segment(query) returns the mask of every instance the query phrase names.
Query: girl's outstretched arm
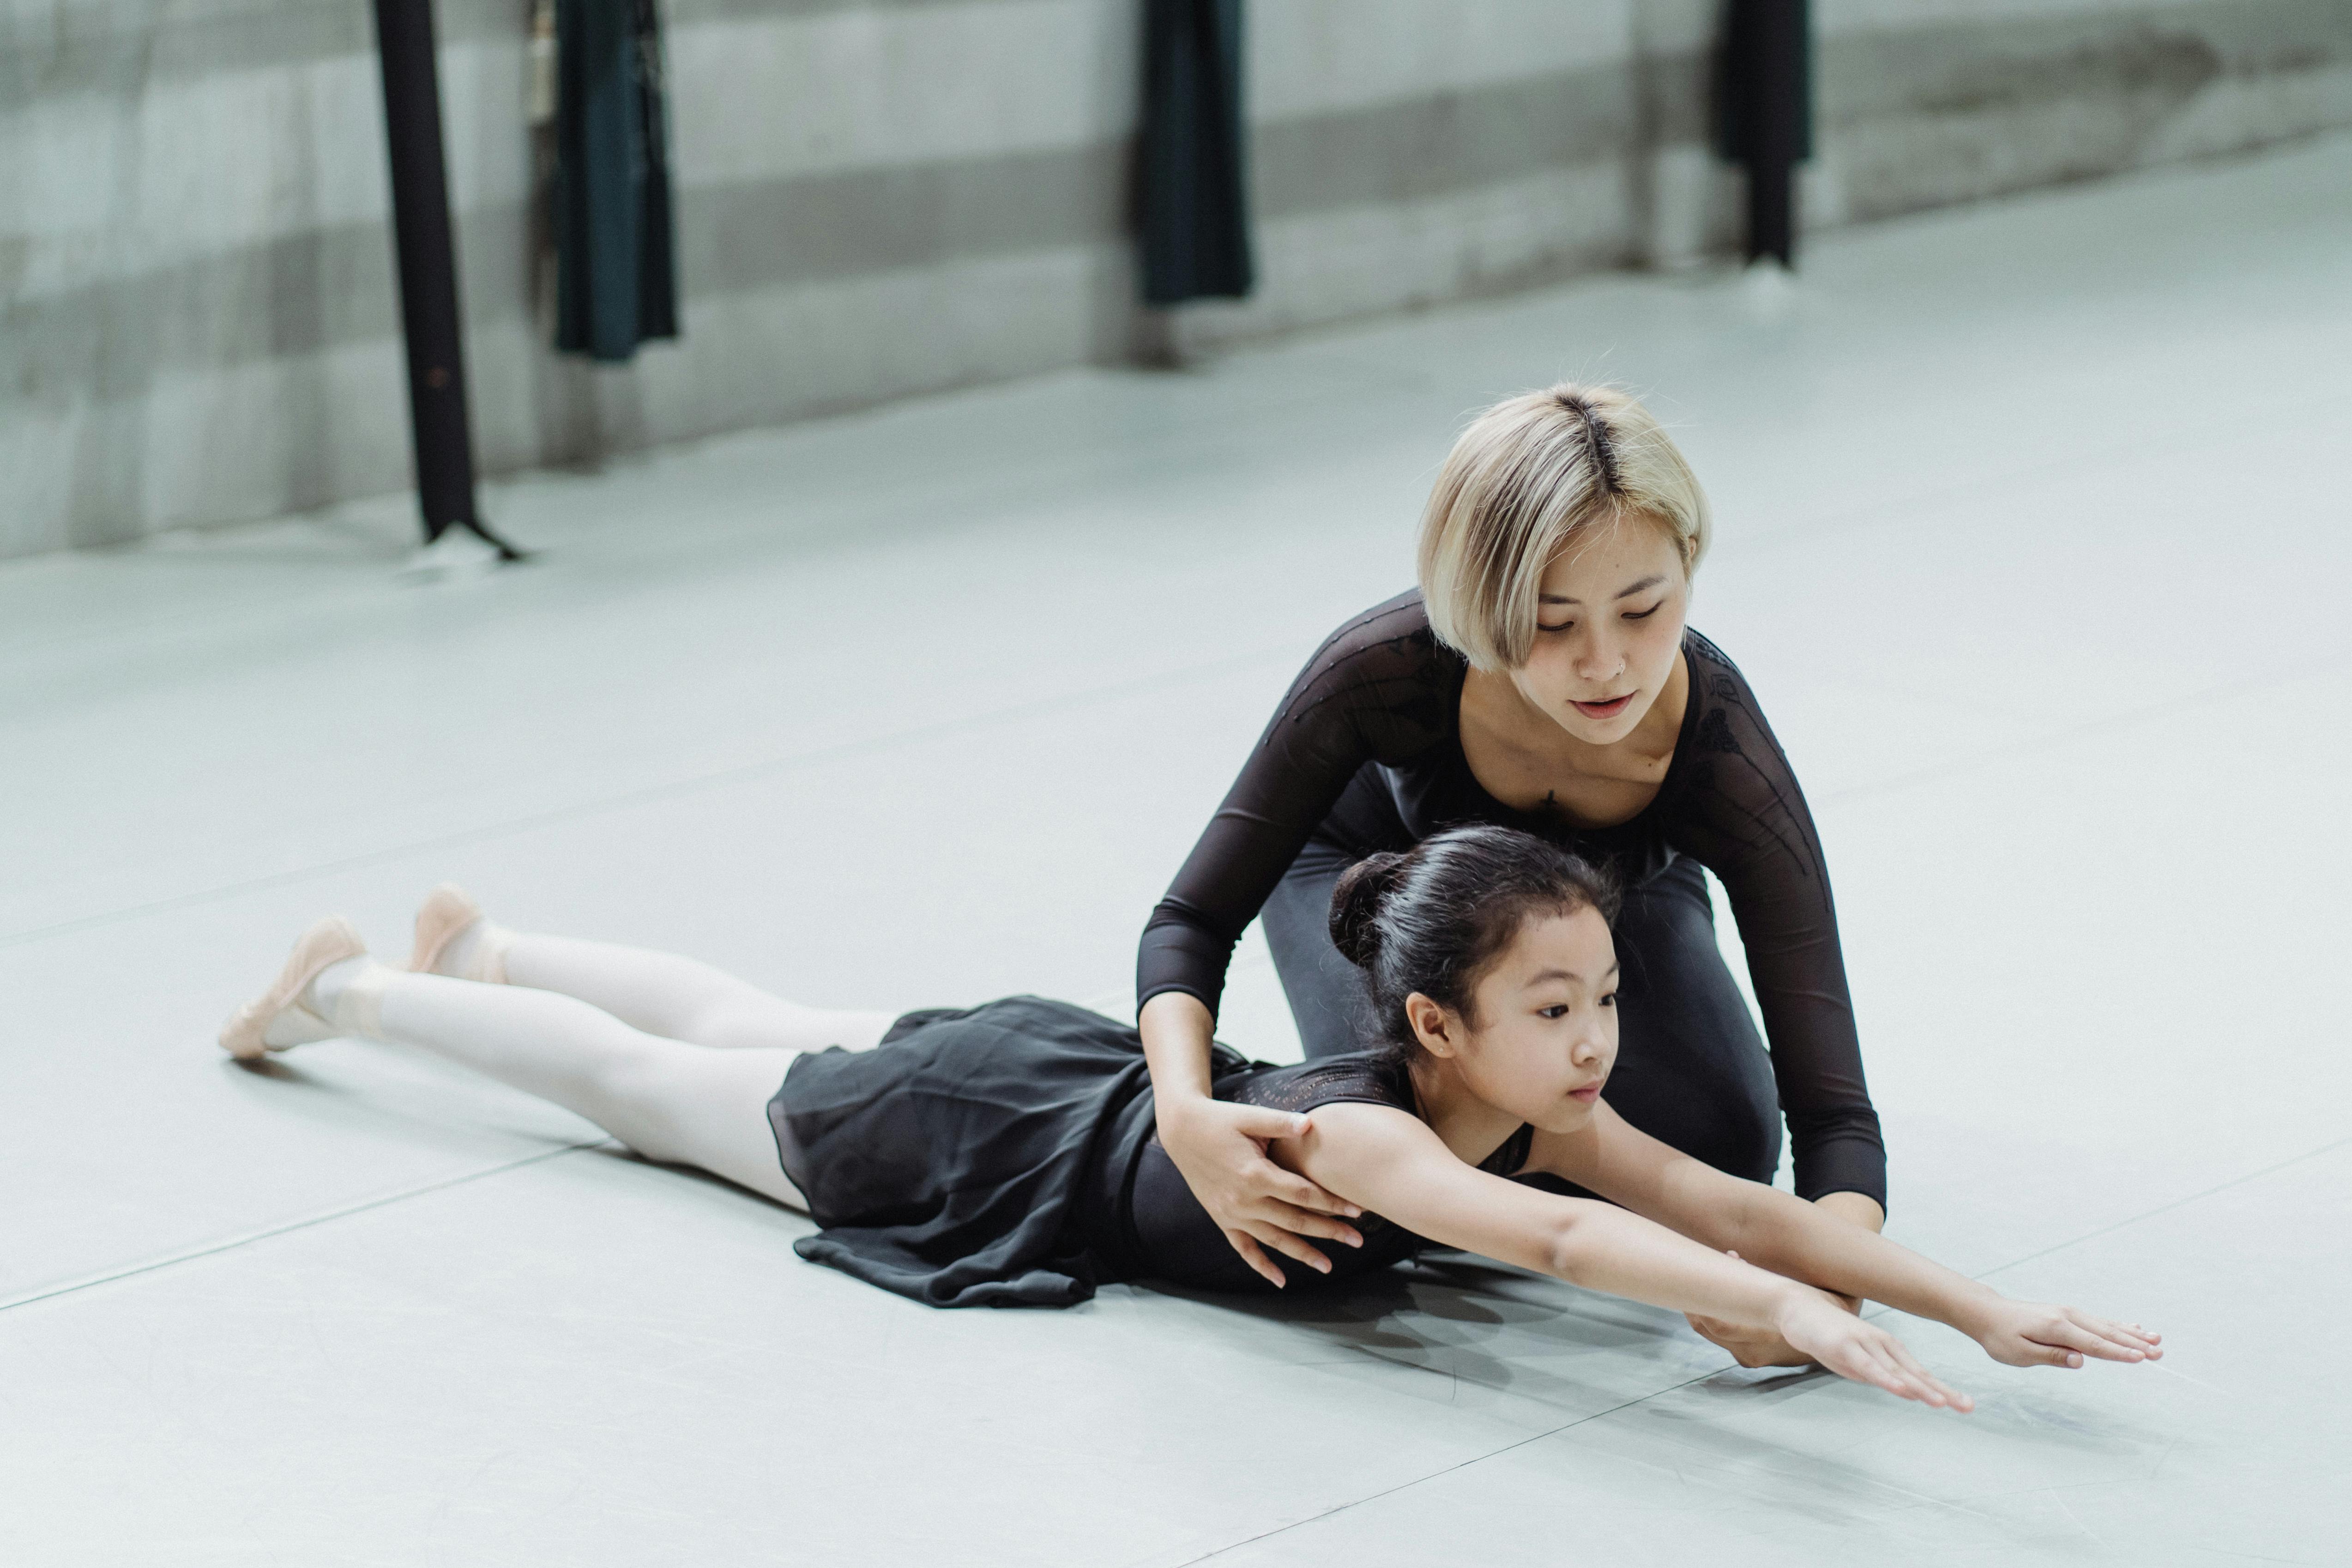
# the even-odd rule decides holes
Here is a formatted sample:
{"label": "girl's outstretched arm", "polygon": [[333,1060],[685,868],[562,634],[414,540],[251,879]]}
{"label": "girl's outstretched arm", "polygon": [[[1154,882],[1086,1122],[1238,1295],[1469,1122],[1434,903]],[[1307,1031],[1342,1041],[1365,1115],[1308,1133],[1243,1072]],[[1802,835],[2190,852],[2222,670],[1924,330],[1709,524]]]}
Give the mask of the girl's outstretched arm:
{"label": "girl's outstretched arm", "polygon": [[1821,1290],[1748,1265],[1611,1204],[1550,1195],[1466,1165],[1423,1122],[1404,1111],[1371,1104],[1340,1103],[1317,1107],[1309,1131],[1284,1145],[1282,1153],[1328,1191],[1433,1240],[1558,1277],[1576,1285],[1676,1310],[1772,1329],[1829,1371],[1931,1405],[1969,1410],[1973,1402],[1928,1373],[1892,1334],[1853,1316]]}
{"label": "girl's outstretched arm", "polygon": [[1529,1167],[1559,1173],[1675,1232],[1780,1275],[1947,1323],[1975,1339],[1994,1359],[2007,1364],[2082,1366],[2085,1357],[2131,1363],[2158,1358],[2159,1335],[2066,1307],[2015,1301],[1859,1226],[1844,1223],[1787,1193],[1726,1174],[1633,1128],[1601,1101],[1586,1128],[1571,1134],[1538,1134]]}

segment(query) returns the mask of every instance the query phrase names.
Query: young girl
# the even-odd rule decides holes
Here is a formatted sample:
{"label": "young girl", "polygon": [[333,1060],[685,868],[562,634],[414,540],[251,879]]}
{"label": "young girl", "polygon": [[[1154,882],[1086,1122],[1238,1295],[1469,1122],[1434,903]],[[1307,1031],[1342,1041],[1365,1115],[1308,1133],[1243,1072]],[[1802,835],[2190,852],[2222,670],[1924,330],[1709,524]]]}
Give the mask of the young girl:
{"label": "young girl", "polygon": [[[1152,1095],[1137,1031],[1075,1005],[1026,996],[903,1016],[814,1010],[782,1001],[688,959],[497,928],[461,891],[445,885],[421,909],[409,973],[375,963],[349,923],[331,917],[304,933],[274,988],[230,1019],[221,1043],[239,1058],[351,1034],[419,1047],[573,1110],[650,1160],[695,1165],[812,1215],[824,1230],[795,1245],[802,1255],[931,1305],[1072,1304],[1106,1279],[1154,1279],[1210,1289],[1268,1289],[1193,1196],[1155,1135]],[[1350,1205],[1363,1241],[1321,1267],[1328,1280],[1390,1265],[1431,1240],[1579,1284],[1776,1335],[1828,1370],[1931,1405],[1970,1408],[1894,1338],[1826,1293],[1872,1299],[1958,1327],[2003,1363],[2067,1365],[2157,1357],[2157,1335],[2065,1308],[2016,1302],[1786,1194],[1721,1173],[1629,1126],[1600,1098],[1617,1052],[1617,960],[1605,915],[1612,893],[1585,863],[1523,833],[1486,825],[1452,830],[1359,863],[1340,880],[1328,915],[1332,942],[1363,971],[1385,1039],[1378,1049],[1274,1068],[1215,1048],[1214,1093],[1289,1119],[1276,1156]],[[1547,1172],[1614,1202],[1555,1195],[1509,1178]]]}

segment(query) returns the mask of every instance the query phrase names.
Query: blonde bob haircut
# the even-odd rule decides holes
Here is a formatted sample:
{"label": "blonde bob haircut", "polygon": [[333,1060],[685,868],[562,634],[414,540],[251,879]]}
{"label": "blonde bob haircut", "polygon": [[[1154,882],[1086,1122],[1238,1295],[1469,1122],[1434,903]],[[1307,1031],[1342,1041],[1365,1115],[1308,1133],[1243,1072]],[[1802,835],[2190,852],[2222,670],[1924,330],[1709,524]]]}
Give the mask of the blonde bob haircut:
{"label": "blonde bob haircut", "polygon": [[1663,530],[1679,550],[1686,577],[1695,572],[1710,538],[1707,503],[1695,475],[1670,437],[1633,396],[1613,387],[1565,383],[1506,399],[1483,412],[1458,437],[1436,481],[1423,514],[1417,574],[1432,626],[1437,637],[1482,670],[1517,669],[1530,658],[1536,637],[1539,584],[1544,570],[1580,536],[1622,518],[1637,518]]}

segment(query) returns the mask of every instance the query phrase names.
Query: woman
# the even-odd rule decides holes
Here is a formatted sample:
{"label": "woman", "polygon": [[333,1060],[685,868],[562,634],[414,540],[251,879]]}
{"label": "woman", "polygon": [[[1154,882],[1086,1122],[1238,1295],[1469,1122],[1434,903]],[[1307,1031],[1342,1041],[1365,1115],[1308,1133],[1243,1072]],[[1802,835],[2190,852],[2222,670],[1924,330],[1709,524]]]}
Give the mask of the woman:
{"label": "woman", "polygon": [[[273,989],[231,1018],[221,1042],[245,1058],[346,1033],[418,1046],[582,1113],[648,1158],[696,1165],[813,1215],[825,1228],[797,1249],[871,1282],[934,1305],[1070,1304],[1105,1279],[1155,1278],[1210,1289],[1264,1289],[1187,1190],[1152,1132],[1154,1112],[1136,1032],[1079,1007],[1030,997],[901,1016],[824,1012],[782,1002],[690,960],[496,928],[455,888],[427,899],[408,973],[375,964],[346,921],[326,919],[304,934]],[[1581,861],[1512,830],[1478,826],[1366,861],[1342,883],[1328,921],[1335,943],[1366,967],[1385,1048],[1280,1068],[1215,1052],[1214,1092],[1298,1121],[1281,1156],[1303,1175],[1361,1208],[1364,1244],[1323,1279],[1388,1265],[1429,1239],[1776,1337],[1836,1373],[1933,1405],[1969,1406],[1882,1330],[1853,1316],[1816,1286],[1874,1299],[1953,1324],[2012,1365],[2156,1356],[2156,1336],[2064,1309],[2017,1303],[1775,1190],[1726,1175],[1628,1127],[1599,1098],[1617,1052],[1616,969],[1601,881]],[[1508,1178],[1547,1173],[1604,1194],[1622,1207],[1540,1191]]]}
{"label": "woman", "polygon": [[[1232,947],[1250,920],[1260,917],[1309,1058],[1355,1048],[1367,1017],[1365,984],[1325,933],[1322,912],[1348,867],[1456,823],[1486,822],[1522,829],[1601,865],[1625,890],[1615,934],[1623,959],[1623,1055],[1610,1098],[1626,1122],[1719,1170],[1759,1183],[1773,1180],[1786,1113],[1798,1194],[1872,1231],[1884,1225],[1886,1172],[1878,1121],[1866,1091],[1825,864],[1801,791],[1743,678],[1727,657],[1685,624],[1694,573],[1709,542],[1706,501],[1665,431],[1624,393],[1566,384],[1503,401],[1475,420],[1454,447],[1424,510],[1418,588],[1341,626],[1299,676],[1144,931],[1139,966],[1139,1022],[1157,1095],[1159,1131],[1177,1167],[1244,1260],[1272,1278],[1271,1251],[1320,1268],[1328,1260],[1308,1237],[1357,1244],[1345,1203],[1265,1154],[1279,1121],[1210,1096],[1210,1037]],[[1727,890],[1771,1047],[1769,1058],[1717,949],[1703,865]],[[1784,1344],[1696,1324],[1749,1364],[1795,1360]]]}

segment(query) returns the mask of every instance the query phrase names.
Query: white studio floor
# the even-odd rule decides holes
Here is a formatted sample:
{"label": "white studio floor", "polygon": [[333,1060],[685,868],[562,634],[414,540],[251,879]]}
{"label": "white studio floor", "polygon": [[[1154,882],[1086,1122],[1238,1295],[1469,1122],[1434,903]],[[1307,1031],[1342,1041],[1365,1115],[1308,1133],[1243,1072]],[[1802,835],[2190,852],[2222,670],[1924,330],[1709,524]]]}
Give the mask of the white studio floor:
{"label": "white studio floor", "polygon": [[[2342,1563],[2352,1559],[2343,1303],[2352,1297],[2352,1026],[2345,1021],[2352,716],[2352,142],[1829,236],[1777,300],[1732,278],[1621,278],[1297,341],[1182,374],[1079,373],[489,489],[495,521],[545,553],[528,568],[429,589],[398,584],[406,501],[0,570],[0,1558],[10,1564],[1348,1564]],[[572,1119],[381,1047],[332,1042],[257,1073],[226,1064],[211,1036],[312,915],[341,910],[398,953],[416,896],[455,877],[510,923],[688,951],[808,999],[903,1008],[1034,989],[1124,1012],[1138,928],[1293,671],[1331,625],[1407,583],[1416,507],[1460,417],[1491,397],[1570,373],[1633,384],[1677,426],[1719,509],[1694,621],[1744,664],[1809,787],[1833,866],[1869,1067],[1893,1152],[1893,1235],[2000,1286],[2144,1321],[2169,1336],[2162,1367],[2010,1372],[1933,1324],[1901,1330],[1980,1410],[1940,1415],[1825,1377],[1741,1373],[1669,1315],[1453,1258],[1349,1294],[1241,1308],[1121,1286],[1067,1313],[931,1312],[796,1259],[804,1220],[709,1181],[623,1158]],[[1223,1033],[1257,1056],[1297,1051],[1263,945],[1248,939]]]}

